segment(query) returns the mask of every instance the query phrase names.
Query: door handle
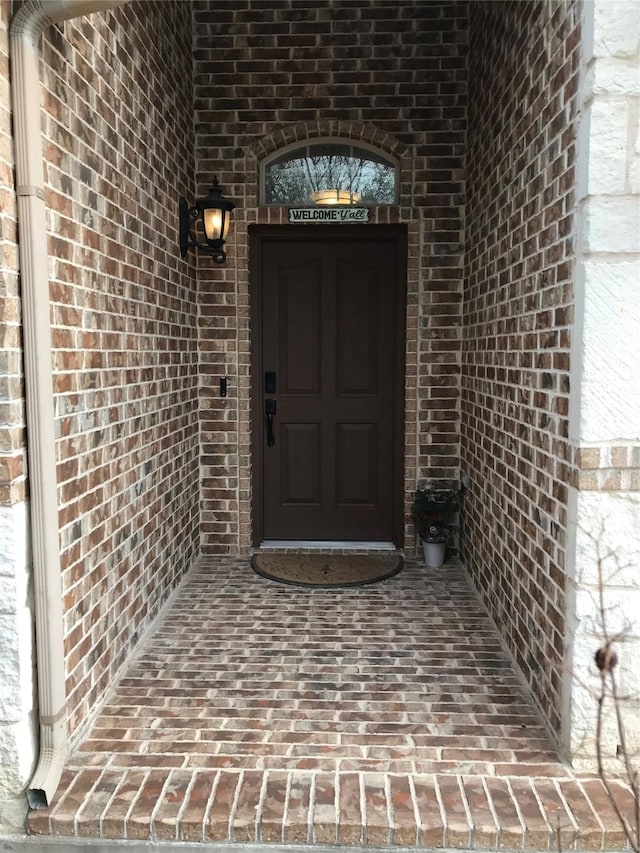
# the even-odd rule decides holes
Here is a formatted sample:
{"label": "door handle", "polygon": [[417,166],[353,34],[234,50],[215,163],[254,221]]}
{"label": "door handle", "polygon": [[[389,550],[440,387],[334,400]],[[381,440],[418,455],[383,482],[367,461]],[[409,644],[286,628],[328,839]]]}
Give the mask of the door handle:
{"label": "door handle", "polygon": [[275,446],[275,436],[273,426],[273,419],[276,413],[276,399],[266,399],[265,403],[265,407],[267,423],[267,446]]}

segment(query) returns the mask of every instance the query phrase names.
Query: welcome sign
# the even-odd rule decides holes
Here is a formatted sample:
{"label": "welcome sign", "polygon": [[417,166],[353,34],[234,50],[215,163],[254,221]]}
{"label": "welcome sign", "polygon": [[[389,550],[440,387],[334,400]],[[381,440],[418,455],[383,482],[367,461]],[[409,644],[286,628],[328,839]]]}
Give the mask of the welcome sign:
{"label": "welcome sign", "polygon": [[337,207],[315,207],[311,208],[289,208],[289,223],[358,223],[369,222],[370,208]]}

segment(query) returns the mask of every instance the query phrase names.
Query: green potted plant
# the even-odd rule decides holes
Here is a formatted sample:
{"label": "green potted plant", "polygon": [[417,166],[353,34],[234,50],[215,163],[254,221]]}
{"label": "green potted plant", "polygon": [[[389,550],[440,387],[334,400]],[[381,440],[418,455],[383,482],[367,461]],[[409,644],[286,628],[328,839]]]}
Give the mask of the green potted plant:
{"label": "green potted plant", "polygon": [[424,557],[427,566],[436,568],[444,563],[446,548],[455,529],[454,519],[460,507],[460,491],[456,489],[447,489],[433,487],[416,490],[412,507],[412,517],[417,531],[422,541]]}

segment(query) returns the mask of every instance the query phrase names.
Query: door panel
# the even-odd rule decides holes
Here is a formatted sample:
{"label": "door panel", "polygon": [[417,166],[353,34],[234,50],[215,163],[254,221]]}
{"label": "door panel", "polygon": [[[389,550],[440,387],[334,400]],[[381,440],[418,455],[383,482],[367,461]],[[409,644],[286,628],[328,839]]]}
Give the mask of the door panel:
{"label": "door panel", "polygon": [[[252,279],[258,286],[253,294],[253,338],[260,350],[254,354],[254,457],[259,469],[255,475],[254,514],[261,522],[257,539],[393,541],[394,535],[394,508],[397,504],[397,467],[402,465],[398,452],[399,352],[397,333],[404,318],[403,301],[397,297],[400,242],[395,236],[384,241],[370,233],[351,240],[352,230],[324,227],[322,240],[316,231],[310,240],[305,229],[298,239],[269,239],[267,229],[258,244],[257,271]],[[266,402],[272,400],[274,444],[267,443]],[[276,372],[275,391],[266,394],[265,373]]]}
{"label": "door panel", "polygon": [[[322,331],[320,319],[321,269],[318,263],[294,265],[281,264],[278,285],[279,327],[279,372],[282,379],[282,395],[320,395],[320,342]],[[299,358],[299,352],[305,352],[305,358]]]}
{"label": "door panel", "polygon": [[336,376],[336,391],[339,396],[362,395],[375,395],[377,390],[377,337],[379,313],[378,302],[378,278],[367,270],[359,270],[355,267],[339,265],[337,272],[337,300],[336,319],[337,341]]}
{"label": "door panel", "polygon": [[336,462],[336,501],[338,506],[355,505],[375,506],[377,502],[377,464],[376,455],[378,448],[376,424],[341,423],[337,425]]}
{"label": "door panel", "polygon": [[316,423],[284,423],[278,432],[281,438],[281,451],[279,455],[281,464],[280,479],[281,488],[280,499],[281,506],[305,505],[319,506],[321,501],[320,488],[320,472],[321,468],[320,449],[320,425]]}

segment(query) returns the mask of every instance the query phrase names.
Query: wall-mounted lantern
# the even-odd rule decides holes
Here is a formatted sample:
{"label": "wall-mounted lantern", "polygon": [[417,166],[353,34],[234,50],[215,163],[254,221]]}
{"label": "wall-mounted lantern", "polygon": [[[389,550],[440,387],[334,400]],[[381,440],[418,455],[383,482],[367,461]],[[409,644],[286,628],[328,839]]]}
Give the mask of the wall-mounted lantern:
{"label": "wall-mounted lantern", "polygon": [[[215,263],[222,263],[227,259],[223,248],[228,232],[231,211],[235,208],[235,204],[224,197],[216,179],[215,177],[208,193],[204,198],[196,200],[191,207],[184,198],[180,198],[179,206],[180,224],[180,247],[181,257],[185,256],[189,248],[194,247],[212,255]],[[198,239],[198,227],[204,232],[204,242]]]}

